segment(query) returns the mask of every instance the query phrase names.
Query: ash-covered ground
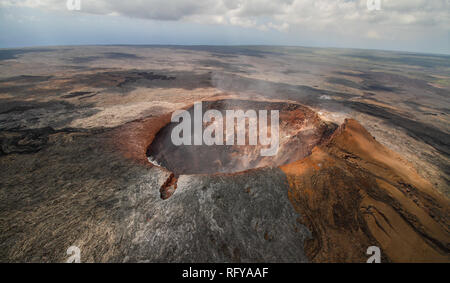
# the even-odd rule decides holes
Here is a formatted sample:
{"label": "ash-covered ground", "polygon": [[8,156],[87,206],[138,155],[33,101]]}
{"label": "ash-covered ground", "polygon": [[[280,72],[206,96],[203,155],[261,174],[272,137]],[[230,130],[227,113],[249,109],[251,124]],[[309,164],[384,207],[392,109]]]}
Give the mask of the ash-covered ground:
{"label": "ash-covered ground", "polygon": [[[86,46],[82,47],[54,47],[0,50],[0,261],[62,262],[67,259],[66,249],[73,245],[80,247],[82,261],[167,261],[234,262],[244,261],[299,262],[312,260],[304,247],[304,241],[316,237],[302,220],[305,209],[296,209],[288,195],[290,185],[281,168],[263,168],[232,175],[179,176],[175,193],[169,199],[161,200],[160,189],[170,178],[170,171],[149,165],[144,154],[157,131],[165,125],[172,111],[191,106],[195,101],[221,99],[252,99],[262,101],[289,101],[307,106],[316,112],[321,119],[341,125],[346,118],[354,118],[379,142],[409,162],[421,178],[426,179],[444,200],[450,194],[450,56],[360,50],[278,47],[143,46]],[[436,237],[431,245],[448,252],[448,240]],[[342,254],[331,259],[335,261],[356,261],[364,256]],[[370,237],[361,242],[371,244]]]}

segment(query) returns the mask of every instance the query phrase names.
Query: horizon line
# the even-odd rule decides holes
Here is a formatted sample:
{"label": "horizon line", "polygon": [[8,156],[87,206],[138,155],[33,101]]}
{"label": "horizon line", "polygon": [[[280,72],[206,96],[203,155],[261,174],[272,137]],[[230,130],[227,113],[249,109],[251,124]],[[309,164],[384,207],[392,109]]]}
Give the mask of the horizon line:
{"label": "horizon line", "polygon": [[160,47],[193,47],[197,46],[214,47],[290,47],[299,48],[322,49],[328,49],[351,50],[378,51],[389,52],[399,52],[415,54],[431,55],[450,56],[450,51],[447,53],[430,52],[393,49],[366,48],[356,47],[348,47],[326,46],[315,46],[295,45],[261,44],[161,44],[157,43],[153,44],[113,44],[79,44],[57,45],[29,45],[9,47],[1,47],[0,45],[0,50],[17,49],[36,48],[45,47],[49,48],[66,47],[100,46],[146,46],[153,47],[151,46]]}

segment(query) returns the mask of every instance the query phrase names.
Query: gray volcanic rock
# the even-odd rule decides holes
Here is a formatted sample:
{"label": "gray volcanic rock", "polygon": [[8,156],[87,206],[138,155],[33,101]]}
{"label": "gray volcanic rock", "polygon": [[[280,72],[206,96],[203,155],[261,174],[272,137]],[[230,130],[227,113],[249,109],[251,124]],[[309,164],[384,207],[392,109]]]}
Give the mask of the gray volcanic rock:
{"label": "gray volcanic rock", "polygon": [[[131,246],[126,248],[128,252],[125,261],[213,262],[307,262],[303,249],[303,241],[311,235],[304,226],[296,222],[298,215],[289,202],[287,194],[288,186],[285,175],[278,169],[263,169],[234,175],[220,176],[194,176],[182,175],[178,180],[178,188],[170,198],[163,201],[156,199],[139,205],[139,208],[129,215],[131,219],[124,222],[136,223],[138,229],[131,229],[127,236],[131,238]],[[147,214],[148,221],[143,221]]]}
{"label": "gray volcanic rock", "polygon": [[[0,172],[1,187],[0,216],[0,261],[53,262],[64,262],[68,257],[65,250],[73,244],[81,249],[81,262],[181,262],[204,262],[307,261],[303,249],[303,241],[309,234],[305,227],[296,221],[299,216],[289,202],[287,179],[280,169],[256,170],[235,175],[207,176],[179,176],[177,190],[168,200],[161,199],[159,189],[171,174],[163,169],[133,163],[115,152],[113,148],[97,146],[109,139],[108,134],[74,133],[58,133],[50,137],[48,146],[33,155],[22,154],[7,155],[0,159],[0,166],[5,169]],[[16,178],[9,178],[8,174],[13,174]]]}

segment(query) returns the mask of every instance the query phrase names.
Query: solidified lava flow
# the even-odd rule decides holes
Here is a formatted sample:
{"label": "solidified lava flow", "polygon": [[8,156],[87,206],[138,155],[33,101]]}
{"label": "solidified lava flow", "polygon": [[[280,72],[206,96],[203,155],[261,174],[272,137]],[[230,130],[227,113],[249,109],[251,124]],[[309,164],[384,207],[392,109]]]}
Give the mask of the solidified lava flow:
{"label": "solidified lava flow", "polygon": [[[223,145],[207,145],[203,143],[199,145],[175,145],[171,138],[172,131],[180,123],[171,122],[161,129],[157,134],[147,150],[147,156],[151,162],[166,168],[178,176],[182,174],[200,174],[231,173],[243,171],[250,169],[269,166],[274,167],[290,163],[308,156],[314,147],[330,136],[335,129],[336,125],[322,121],[312,110],[300,104],[288,102],[276,102],[229,99],[202,102],[202,113],[211,110],[218,110],[223,116],[223,138],[227,135],[225,118],[228,110],[243,111],[253,110],[257,113],[261,110],[265,110],[269,113],[274,110],[279,110],[279,143],[277,153],[271,156],[263,156],[260,150],[269,147],[258,143],[252,145],[249,141],[250,137],[249,130],[249,118],[245,123],[245,145],[226,145],[225,140]],[[258,125],[258,140],[261,131],[267,131],[270,136],[271,125],[270,114],[268,114],[267,128]],[[194,129],[194,106],[186,110],[190,113],[192,129]],[[234,125],[234,138],[237,138],[237,121]],[[210,124],[203,121],[202,126],[203,130]]]}

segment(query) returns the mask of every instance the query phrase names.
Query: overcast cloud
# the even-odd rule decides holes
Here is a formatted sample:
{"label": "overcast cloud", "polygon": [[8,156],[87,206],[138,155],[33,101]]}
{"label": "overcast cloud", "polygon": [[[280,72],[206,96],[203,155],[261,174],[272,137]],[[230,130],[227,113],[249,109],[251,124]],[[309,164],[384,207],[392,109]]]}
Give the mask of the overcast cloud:
{"label": "overcast cloud", "polygon": [[[367,0],[208,0],[81,0],[82,8],[78,13],[85,14],[101,15],[105,17],[126,17],[130,19],[146,19],[156,21],[166,21],[177,22],[181,25],[185,23],[193,23],[203,25],[208,25],[240,27],[262,31],[273,31],[281,33],[285,38],[303,36],[307,34],[317,36],[317,42],[324,42],[328,36],[335,41],[341,38],[344,43],[335,45],[351,45],[352,40],[357,43],[366,40],[373,40],[378,42],[377,46],[385,42],[388,48],[388,42],[398,41],[403,43],[424,40],[434,40],[439,50],[448,53],[449,45],[450,19],[449,20],[450,0],[381,0],[381,10],[375,11],[367,9]],[[24,7],[47,11],[67,11],[65,0],[0,0],[0,8],[15,7]],[[302,43],[298,37],[295,42]]]}

